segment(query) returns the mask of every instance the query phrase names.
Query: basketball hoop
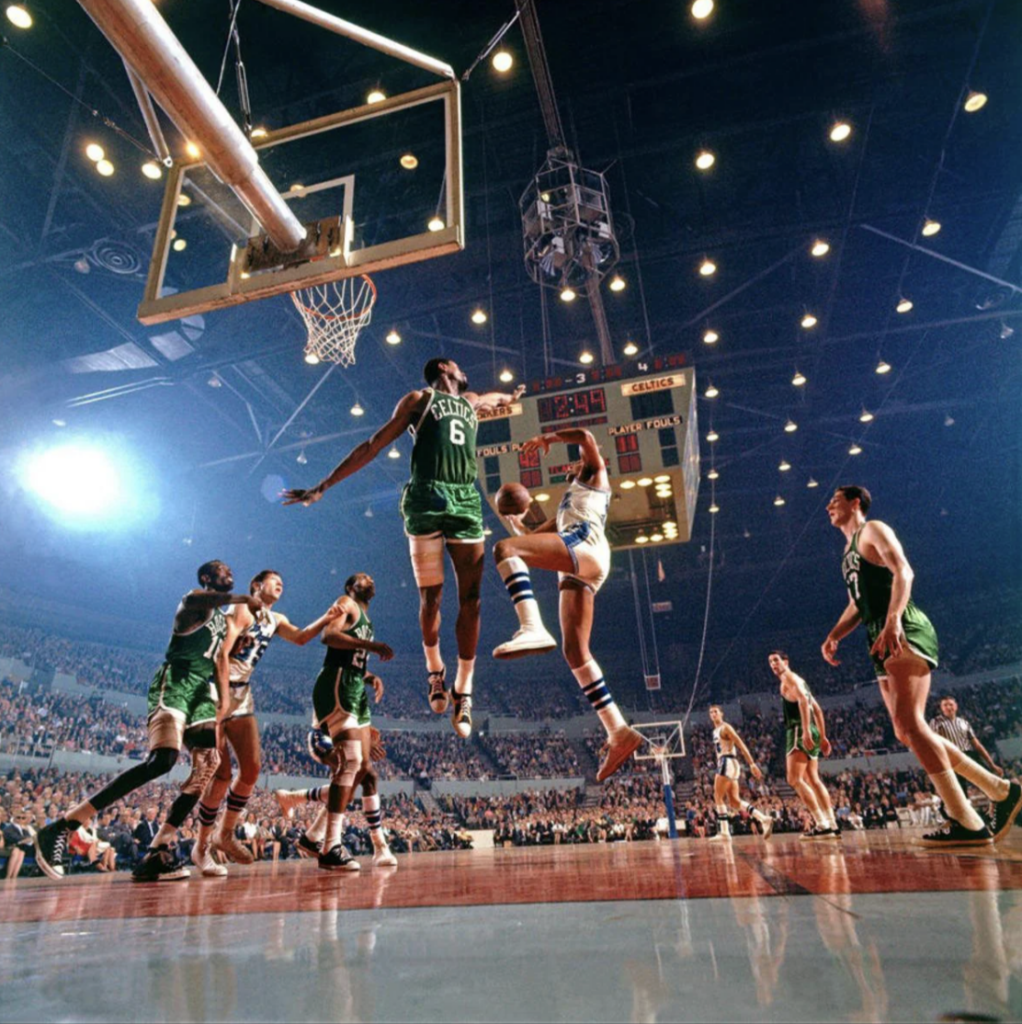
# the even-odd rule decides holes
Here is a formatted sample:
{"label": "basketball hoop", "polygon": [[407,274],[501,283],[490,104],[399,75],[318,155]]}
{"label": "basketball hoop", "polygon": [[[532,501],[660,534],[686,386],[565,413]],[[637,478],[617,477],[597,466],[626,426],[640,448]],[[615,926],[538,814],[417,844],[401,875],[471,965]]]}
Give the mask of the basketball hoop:
{"label": "basketball hoop", "polygon": [[309,335],[305,348],[305,357],[315,356],[318,360],[348,366],[355,362],[354,350],[359,333],[370,322],[377,295],[376,287],[368,275],[358,275],[296,290],[291,293],[292,300],[302,318]]}

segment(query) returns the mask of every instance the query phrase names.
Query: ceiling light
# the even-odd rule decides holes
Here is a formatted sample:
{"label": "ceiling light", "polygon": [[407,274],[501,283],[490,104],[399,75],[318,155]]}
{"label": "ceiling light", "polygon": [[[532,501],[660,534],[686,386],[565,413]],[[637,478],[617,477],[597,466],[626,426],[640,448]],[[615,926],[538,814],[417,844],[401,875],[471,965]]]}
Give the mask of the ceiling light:
{"label": "ceiling light", "polygon": [[851,134],[852,130],[851,126],[846,122],[840,121],[836,121],[832,127],[829,134],[831,141],[840,142],[847,140]]}
{"label": "ceiling light", "polygon": [[692,16],[698,20],[702,20],[708,17],[712,12],[714,8],[714,0],[694,0],[690,8]]}
{"label": "ceiling light", "polygon": [[306,194],[306,188],[302,182],[296,182],[291,184],[289,191],[299,198],[303,198]]}
{"label": "ceiling light", "polygon": [[877,374],[882,375],[889,373],[892,368],[882,357],[876,366],[875,371]]}
{"label": "ceiling light", "polygon": [[411,153],[405,153],[400,157],[399,162],[402,168],[409,170],[413,170],[417,167],[419,162],[417,157]]}
{"label": "ceiling light", "polygon": [[900,314],[906,313],[912,310],[913,306],[913,302],[909,299],[902,297],[898,302],[896,306],[896,311]]}
{"label": "ceiling light", "polygon": [[819,483],[811,476],[808,481],[806,486],[811,489],[819,486]]}
{"label": "ceiling light", "polygon": [[849,449],[847,454],[854,456],[860,455],[863,449],[856,443],[853,443]]}
{"label": "ceiling light", "polygon": [[207,381],[207,385],[212,388],[217,389],[222,388],[222,381],[218,374],[214,372]]}
{"label": "ceiling light", "polygon": [[782,496],[778,495],[774,499],[773,503],[775,507],[780,507],[786,504],[785,500]]}
{"label": "ceiling light", "polygon": [[142,173],[148,178],[152,180],[159,180],[162,176],[162,170],[159,164],[154,161],[148,161],[141,166]]}
{"label": "ceiling light", "polygon": [[185,147],[186,154],[193,159],[198,159],[201,155],[201,151],[197,145],[193,142],[187,141]]}
{"label": "ceiling light", "polygon": [[954,426],[955,422],[954,418],[949,414],[945,415],[944,423],[945,427],[950,427]]}
{"label": "ceiling light", "polygon": [[715,468],[711,468],[707,474],[707,479],[711,480],[711,481],[719,479],[719,471]]}
{"label": "ceiling light", "polygon": [[569,286],[564,286],[560,292],[560,296],[561,300],[567,303],[575,300],[576,296],[576,292]]}
{"label": "ceiling light", "polygon": [[306,351],[304,358],[305,362],[310,365],[316,365],[320,363],[320,358],[314,351]]}
{"label": "ceiling light", "polygon": [[927,237],[931,237],[937,234],[941,229],[941,222],[928,218],[924,222],[921,230],[921,234]]}
{"label": "ceiling light", "polygon": [[806,312],[800,322],[802,327],[805,329],[812,329],[818,322],[817,317],[811,313]]}
{"label": "ceiling light", "polygon": [[798,370],[796,370],[791,382],[793,386],[800,387],[805,385],[808,379]]}
{"label": "ceiling light", "polygon": [[395,330],[391,330],[385,337],[386,342],[391,345],[397,345],[401,343],[402,339],[399,333]]}
{"label": "ceiling light", "polygon": [[868,423],[874,420],[874,414],[867,409],[863,408],[861,412],[859,417],[859,421],[863,423]]}
{"label": "ceiling light", "polygon": [[101,159],[96,164],[96,170],[103,176],[108,177],[113,175],[115,170],[113,163],[107,159]]}
{"label": "ceiling light", "polygon": [[514,380],[514,375],[510,369],[506,369],[502,370],[499,376],[499,380],[503,383],[509,383]]}
{"label": "ceiling light", "polygon": [[491,536],[493,532],[491,528],[487,527],[485,527],[483,531],[484,536]]}
{"label": "ceiling light", "polygon": [[707,257],[701,264],[699,268],[699,273],[705,277],[711,276],[716,272],[717,268],[716,264],[709,259]]}
{"label": "ceiling light", "polygon": [[649,538],[641,533],[636,536],[635,540],[637,544],[644,544],[648,542]]}
{"label": "ceiling light", "polygon": [[9,21],[15,26],[22,29],[27,29],[31,27],[33,23],[32,17],[28,10],[22,5],[18,4],[11,4],[6,9],[6,15]]}
{"label": "ceiling light", "polygon": [[388,452],[388,457],[392,459],[397,459],[401,457],[401,452],[396,446],[392,446]]}
{"label": "ceiling light", "polygon": [[784,431],[788,433],[792,433],[797,431],[798,427],[796,423],[789,418],[784,426]]}
{"label": "ceiling light", "polygon": [[655,532],[650,535],[650,541],[656,543],[662,542],[664,538],[662,533],[658,532]]}
{"label": "ceiling light", "polygon": [[616,273],[610,281],[608,286],[611,291],[618,292],[623,291],[626,287],[626,280]]}
{"label": "ceiling light", "polygon": [[51,421],[53,425],[59,428],[67,427],[67,420],[56,418]]}
{"label": "ceiling light", "polygon": [[625,480],[621,482],[620,487],[621,490],[627,490],[634,489],[636,485],[635,481],[631,480]]}
{"label": "ceiling light", "polygon": [[514,63],[512,54],[508,50],[501,49],[494,54],[492,60],[492,66],[498,72],[503,74],[510,70]]}
{"label": "ceiling light", "polygon": [[303,450],[301,450],[296,458],[296,462],[300,465],[306,465],[308,461],[303,448]]}
{"label": "ceiling light", "polygon": [[191,196],[186,193],[180,193],[177,198],[177,205],[180,207],[186,207],[192,204]]}
{"label": "ceiling light", "polygon": [[382,102],[387,98],[385,93],[380,89],[377,88],[370,91],[366,97],[366,104],[374,104]]}
{"label": "ceiling light", "polygon": [[700,151],[695,160],[695,166],[701,170],[708,170],[714,165],[716,158],[714,154],[707,150]]}
{"label": "ceiling light", "polygon": [[715,344],[719,339],[719,335],[716,331],[709,329],[704,333],[703,338],[704,343],[709,344]]}
{"label": "ceiling light", "polygon": [[262,126],[256,126],[251,130],[250,137],[252,140],[266,138],[269,134],[267,129]]}
{"label": "ceiling light", "polygon": [[172,246],[173,250],[177,252],[183,252],[187,247],[187,240],[183,238],[178,238],[173,241]]}
{"label": "ceiling light", "polygon": [[818,258],[826,255],[830,249],[829,243],[822,239],[816,239],[811,248],[811,255]]}
{"label": "ceiling light", "polygon": [[594,357],[592,353],[588,351],[583,351],[579,357],[579,362],[585,365],[588,365],[594,362]]}
{"label": "ceiling light", "polygon": [[1002,321],[999,333],[1000,340],[1006,340],[1013,336],[1015,330],[1007,322]]}
{"label": "ceiling light", "polygon": [[706,440],[710,443],[716,442],[719,438],[719,434],[715,430],[711,429],[706,436]]}
{"label": "ceiling light", "polygon": [[988,98],[986,94],[978,91],[970,91],[964,103],[964,107],[965,111],[972,113],[980,110],[987,104]]}
{"label": "ceiling light", "polygon": [[632,341],[628,341],[624,347],[623,352],[625,356],[633,356],[637,354],[639,350],[637,345]]}
{"label": "ceiling light", "polygon": [[551,496],[547,493],[543,492],[534,496],[534,499],[539,502],[544,502],[549,500]]}
{"label": "ceiling light", "polygon": [[88,274],[91,270],[91,264],[86,256],[82,256],[74,261],[73,267],[79,274]]}
{"label": "ceiling light", "polygon": [[93,162],[97,162],[105,157],[105,152],[102,146],[96,143],[90,143],[86,146],[85,153],[88,159]]}
{"label": "ceiling light", "polygon": [[719,391],[717,387],[711,383],[710,383],[704,392],[704,396],[709,399],[715,398],[719,395]]}
{"label": "ceiling light", "polygon": [[480,308],[476,308],[471,315],[472,322],[478,325],[486,323],[488,317],[486,312]]}
{"label": "ceiling light", "polygon": [[650,487],[653,483],[653,479],[647,476],[638,479],[637,484],[641,487]]}
{"label": "ceiling light", "polygon": [[711,514],[715,514],[719,512],[719,507],[715,502],[710,505],[708,510]]}
{"label": "ceiling light", "polygon": [[352,406],[350,410],[350,414],[354,416],[359,417],[364,415],[365,410],[357,400],[356,403]]}
{"label": "ceiling light", "polygon": [[427,227],[430,232],[439,232],[445,228],[445,222],[438,215],[434,215],[428,222]]}
{"label": "ceiling light", "polygon": [[786,459],[782,459],[778,466],[779,471],[783,472],[787,472],[791,469],[791,465]]}
{"label": "ceiling light", "polygon": [[660,484],[664,483],[668,483],[672,480],[669,474],[661,474],[654,477],[654,482]]}

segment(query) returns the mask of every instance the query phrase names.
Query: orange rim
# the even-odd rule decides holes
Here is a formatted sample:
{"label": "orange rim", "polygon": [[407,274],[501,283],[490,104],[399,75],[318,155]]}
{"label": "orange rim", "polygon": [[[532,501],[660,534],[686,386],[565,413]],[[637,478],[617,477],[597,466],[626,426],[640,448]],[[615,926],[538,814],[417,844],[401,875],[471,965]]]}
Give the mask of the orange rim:
{"label": "orange rim", "polygon": [[[377,296],[377,291],[374,283],[368,275],[359,275],[371,290],[371,297],[367,305],[361,312],[354,314],[326,314],[299,301],[294,300],[297,307],[317,319],[331,321],[354,321],[366,317],[370,312],[375,303]],[[293,296],[299,294],[294,291]]]}

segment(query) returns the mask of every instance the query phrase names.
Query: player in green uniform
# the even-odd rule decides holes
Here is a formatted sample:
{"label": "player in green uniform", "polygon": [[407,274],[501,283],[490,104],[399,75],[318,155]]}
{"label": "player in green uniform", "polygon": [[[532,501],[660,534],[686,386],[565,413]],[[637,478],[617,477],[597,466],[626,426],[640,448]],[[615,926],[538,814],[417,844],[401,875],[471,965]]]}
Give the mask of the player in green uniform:
{"label": "player in green uniform", "polygon": [[232,594],[233,576],[229,567],[219,560],[203,564],[197,572],[200,588],[187,593],[178,606],[164,662],[150,684],[148,700],[149,754],[146,761],[125,771],[98,793],[78,805],[36,835],[36,863],[51,879],[64,878],[64,857],[69,834],[132,791],[171,771],[183,745],[191,751],[191,771],[145,857],[133,873],[136,881],[170,880],[188,877],[188,869],[179,867],[169,846],[218,766],[217,740],[222,721],[230,711],[228,652],[222,644],[228,627],[221,606],[245,603],[255,612],[262,606],[257,597]]}
{"label": "player in green uniform", "polygon": [[790,669],[788,655],[778,649],[769,655],[768,664],[780,683],[786,739],[786,773],[788,782],[796,792],[813,818],[813,828],[803,836],[809,839],[840,839],[840,831],[835,818],[829,794],[819,775],[818,764],[820,756],[830,756],[831,746],[826,735],[825,721],[822,710],[810,692],[804,679]]}
{"label": "player in green uniform", "polygon": [[[341,841],[342,819],[356,786],[369,775],[371,764],[371,717],[367,687],[372,685],[377,702],[382,697],[383,685],[379,677],[367,672],[368,655],[373,652],[384,662],[394,657],[391,647],[374,640],[373,626],[367,614],[369,605],[375,595],[375,583],[367,573],[356,573],[345,582],[345,595],[336,603],[342,612],[324,630],[321,641],[329,648],[313,689],[314,721],[327,732],[338,755],[328,794],[326,833],[319,859],[320,869],[359,870],[359,864],[345,851]],[[378,822],[379,803],[373,772],[370,786],[363,785],[364,804],[367,799],[377,815],[370,822],[375,847],[386,849],[386,843]],[[392,854],[385,863],[395,863]]]}
{"label": "player in green uniform", "polygon": [[[840,641],[860,623],[865,625],[881,691],[897,736],[916,755],[945,805],[951,820],[944,829],[924,836],[926,846],[985,845],[1004,837],[1022,807],[1022,786],[1000,778],[974,762],[929,727],[924,714],[931,681],[931,671],[937,664],[937,634],[925,614],[910,601],[914,574],[895,532],[883,522],[865,520],[872,501],[869,491],[857,485],[837,488],[826,508],[831,522],[848,540],[841,564],[850,602],[821,647],[824,660],[838,666],[836,654]],[[991,799],[994,816],[989,828],[968,800],[954,772],[970,780]]]}
{"label": "player in green uniform", "polygon": [[471,734],[471,697],[479,628],[480,587],[484,564],[484,543],[481,498],[477,488],[476,435],[478,411],[515,403],[525,389],[521,385],[512,393],[491,392],[480,394],[468,390],[468,378],[453,360],[434,357],[423,368],[428,387],[408,393],[399,401],[390,420],[366,441],[357,446],[316,487],[284,491],[284,504],[312,505],[331,487],[364,467],[408,430],[413,437],[410,479],[402,494],[401,509],[409,542],[413,570],[420,595],[420,624],[427,669],[430,707],[440,715],[447,710],[446,668],[440,653],[439,634],[445,546],[451,558],[457,579],[459,610],[456,626],[458,668],[453,688],[453,725],[461,737]]}

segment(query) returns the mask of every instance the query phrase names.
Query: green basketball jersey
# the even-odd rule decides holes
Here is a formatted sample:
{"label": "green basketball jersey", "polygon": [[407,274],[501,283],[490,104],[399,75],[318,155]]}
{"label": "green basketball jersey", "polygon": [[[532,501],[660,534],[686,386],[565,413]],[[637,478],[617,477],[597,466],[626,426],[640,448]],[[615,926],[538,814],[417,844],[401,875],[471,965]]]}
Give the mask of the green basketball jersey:
{"label": "green basketball jersey", "polygon": [[[323,668],[334,674],[338,669],[361,676],[365,674],[369,651],[362,649],[343,649],[328,647],[325,657]],[[364,612],[360,609],[359,617],[355,624],[349,629],[344,631],[345,635],[360,639],[370,640],[374,637],[373,625]]]}
{"label": "green basketball jersey", "polygon": [[428,397],[426,407],[417,424],[410,429],[414,441],[411,458],[411,481],[413,485],[419,483],[473,484],[477,478],[476,448],[477,416],[470,403],[463,397],[427,389]]}
{"label": "green basketball jersey", "polygon": [[858,539],[861,528],[853,536],[842,561],[842,574],[850,597],[856,606],[864,623],[885,619],[887,615],[893,583],[893,574],[884,566],[874,564],[863,558],[858,549]]}
{"label": "green basketball jersey", "polygon": [[[323,666],[315,683],[313,693],[314,712],[318,721],[323,722],[339,707],[368,721],[368,702],[365,695],[365,677],[369,651],[362,649],[343,649],[328,647]],[[346,635],[370,641],[374,636],[373,625],[361,608],[359,618],[351,628],[344,631]]]}
{"label": "green basketball jersey", "polygon": [[[226,634],[227,625],[225,615],[221,609],[215,608],[210,613],[206,621],[188,633],[180,634],[173,631],[165,655],[165,662],[177,666],[187,665],[190,671],[205,672],[208,679],[214,675],[216,658]],[[179,606],[179,613],[183,606]]]}

